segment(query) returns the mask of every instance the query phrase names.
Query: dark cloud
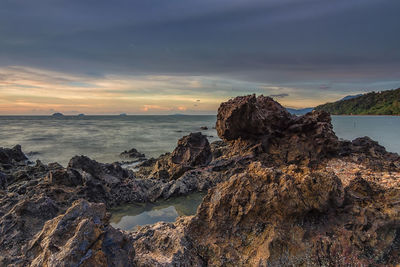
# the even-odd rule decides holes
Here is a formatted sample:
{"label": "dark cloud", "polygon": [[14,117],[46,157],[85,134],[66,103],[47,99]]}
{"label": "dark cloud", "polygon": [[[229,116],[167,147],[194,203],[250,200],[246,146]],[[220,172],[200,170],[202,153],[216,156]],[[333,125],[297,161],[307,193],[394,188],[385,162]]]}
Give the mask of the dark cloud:
{"label": "dark cloud", "polygon": [[280,94],[274,94],[270,95],[270,97],[275,98],[282,98],[287,97],[290,95],[286,93],[282,93]]}
{"label": "dark cloud", "polygon": [[287,0],[251,1],[228,0],[214,1],[150,0],[146,1],[120,0],[116,1],[102,0],[2,0],[0,12],[0,65],[18,65],[48,68],[69,72],[77,72],[95,76],[111,73],[136,74],[223,75],[253,81],[267,81],[272,83],[313,81],[319,83],[334,81],[368,81],[398,80],[400,65],[400,25],[398,17],[400,1],[348,0],[327,1],[311,0]]}
{"label": "dark cloud", "polygon": [[332,88],[330,86],[326,85],[322,85],[318,87],[321,89],[326,90]]}

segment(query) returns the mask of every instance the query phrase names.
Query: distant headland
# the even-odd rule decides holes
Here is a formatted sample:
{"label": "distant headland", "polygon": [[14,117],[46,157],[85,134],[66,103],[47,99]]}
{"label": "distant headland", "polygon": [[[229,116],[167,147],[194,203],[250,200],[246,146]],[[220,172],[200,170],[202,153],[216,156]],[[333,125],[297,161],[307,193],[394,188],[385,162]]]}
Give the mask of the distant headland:
{"label": "distant headland", "polygon": [[377,92],[372,92],[364,94],[354,96],[346,97],[341,100],[332,103],[328,103],[315,107],[315,110],[328,112],[334,115],[400,115],[400,88],[396,89]]}

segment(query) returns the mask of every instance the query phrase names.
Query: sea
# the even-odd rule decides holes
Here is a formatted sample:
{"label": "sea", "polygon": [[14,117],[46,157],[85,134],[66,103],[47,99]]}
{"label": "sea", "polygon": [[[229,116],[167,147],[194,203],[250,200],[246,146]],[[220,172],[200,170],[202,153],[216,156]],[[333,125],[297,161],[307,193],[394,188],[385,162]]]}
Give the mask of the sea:
{"label": "sea", "polygon": [[[57,162],[65,166],[74,155],[85,155],[100,162],[109,163],[124,160],[119,156],[122,151],[134,148],[145,154],[147,158],[156,157],[164,153],[173,151],[179,138],[192,132],[201,132],[208,136],[209,141],[212,142],[219,139],[215,130],[216,116],[212,115],[180,115],[148,116],[143,115],[129,116],[65,116],[61,117],[45,116],[0,116],[0,147],[11,147],[19,143],[32,162],[39,158],[43,163]],[[400,153],[400,116],[332,116],[332,123],[337,136],[342,139],[352,140],[358,137],[368,136],[377,141],[389,151]],[[207,130],[200,129],[207,126]]]}

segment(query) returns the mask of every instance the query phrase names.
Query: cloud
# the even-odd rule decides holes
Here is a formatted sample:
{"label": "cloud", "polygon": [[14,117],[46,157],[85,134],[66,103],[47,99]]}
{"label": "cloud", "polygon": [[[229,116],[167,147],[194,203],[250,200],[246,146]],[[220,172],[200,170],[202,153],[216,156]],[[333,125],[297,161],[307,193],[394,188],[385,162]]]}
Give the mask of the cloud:
{"label": "cloud", "polygon": [[283,103],[293,106],[311,106],[365,90],[380,88],[390,89],[400,87],[400,25],[398,21],[399,0],[349,0],[326,1],[312,0],[236,0],[204,1],[158,0],[145,1],[131,0],[119,0],[115,2],[104,0],[77,0],[41,1],[19,0],[3,2],[0,12],[0,84],[1,112],[28,112],[27,106],[44,105],[61,110],[73,110],[70,105],[76,105],[84,113],[115,112],[120,108],[133,113],[142,113],[145,105],[150,106],[146,112],[167,112],[171,109],[191,106],[201,98],[201,109],[210,112],[218,107],[218,103],[233,96],[252,93],[274,95]]}
{"label": "cloud", "polygon": [[270,97],[275,98],[283,98],[288,96],[290,95],[286,93],[282,93],[280,94],[276,94],[270,95]]}
{"label": "cloud", "polygon": [[322,85],[318,88],[322,89],[327,90],[325,89],[330,89],[331,87],[327,85]]}

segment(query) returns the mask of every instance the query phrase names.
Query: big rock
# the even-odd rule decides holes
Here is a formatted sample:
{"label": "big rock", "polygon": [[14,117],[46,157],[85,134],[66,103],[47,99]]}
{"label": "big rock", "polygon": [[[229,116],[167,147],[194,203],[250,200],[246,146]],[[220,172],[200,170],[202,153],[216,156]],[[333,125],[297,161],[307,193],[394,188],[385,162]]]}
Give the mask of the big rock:
{"label": "big rock", "polygon": [[245,96],[237,97],[221,104],[218,113],[216,127],[220,138],[231,144],[231,147],[238,147],[241,151],[246,150],[246,147],[260,147],[259,152],[266,152],[274,164],[279,163],[287,164],[300,163],[302,162],[307,164],[315,162],[323,158],[337,154],[339,150],[339,142],[333,130],[331,122],[331,118],[328,113],[320,111],[314,111],[299,117],[291,115],[285,108],[271,98],[262,96],[249,95]]}
{"label": "big rock", "polygon": [[0,163],[7,164],[13,163],[12,162],[13,160],[17,162],[27,160],[27,158],[23,152],[22,153],[21,146],[19,145],[17,145],[10,149],[8,148],[0,148]]}
{"label": "big rock", "polygon": [[217,122],[216,126],[217,132],[220,138],[226,141],[229,141],[241,138],[242,139],[253,139],[268,135],[275,135],[280,133],[288,127],[291,120],[292,116],[285,108],[271,98],[263,96],[247,95],[249,96],[240,96],[230,100],[221,104],[218,110]]}

